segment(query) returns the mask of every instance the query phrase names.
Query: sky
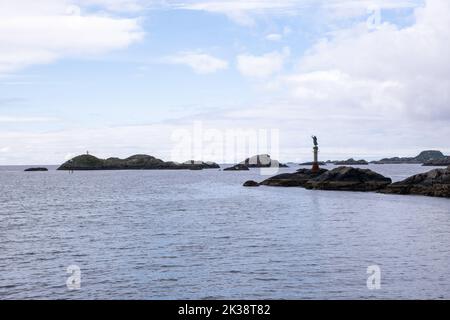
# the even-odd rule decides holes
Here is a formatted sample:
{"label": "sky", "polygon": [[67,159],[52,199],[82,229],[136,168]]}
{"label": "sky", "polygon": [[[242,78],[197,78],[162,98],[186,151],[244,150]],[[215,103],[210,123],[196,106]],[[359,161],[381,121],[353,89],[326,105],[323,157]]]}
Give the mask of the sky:
{"label": "sky", "polygon": [[0,165],[33,164],[58,164],[87,151],[101,158],[149,154],[165,160],[183,161],[190,159],[228,163],[240,161],[245,155],[268,153],[284,162],[309,161],[312,156],[312,134],[319,137],[321,160],[356,158],[377,159],[389,156],[414,156],[423,150],[438,149],[450,155],[450,0],[281,0],[277,1],[185,0],[0,0]]}

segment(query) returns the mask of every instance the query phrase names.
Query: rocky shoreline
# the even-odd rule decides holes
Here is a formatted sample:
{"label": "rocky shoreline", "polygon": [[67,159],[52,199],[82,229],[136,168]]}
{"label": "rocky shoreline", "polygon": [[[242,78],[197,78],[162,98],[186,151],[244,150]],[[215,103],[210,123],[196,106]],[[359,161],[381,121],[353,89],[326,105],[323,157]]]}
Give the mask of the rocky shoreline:
{"label": "rocky shoreline", "polygon": [[445,169],[438,169],[425,173],[416,175],[399,182],[393,183],[391,179],[368,169],[364,169],[342,166],[329,171],[325,169],[321,169],[317,172],[306,169],[301,169],[294,173],[281,174],[270,178],[259,183],[252,181],[248,181],[243,185],[254,187],[261,186],[284,187],[301,187],[312,190],[358,191],[359,192],[377,192],[387,194],[418,195],[450,198],[450,166]]}

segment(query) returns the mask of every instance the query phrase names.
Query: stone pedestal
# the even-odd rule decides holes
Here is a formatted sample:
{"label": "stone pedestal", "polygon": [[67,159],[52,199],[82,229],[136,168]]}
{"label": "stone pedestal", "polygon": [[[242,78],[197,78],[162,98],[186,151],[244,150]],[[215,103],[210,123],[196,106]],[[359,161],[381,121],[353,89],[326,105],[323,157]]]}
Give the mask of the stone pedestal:
{"label": "stone pedestal", "polygon": [[320,169],[318,161],[318,150],[319,150],[318,146],[315,146],[313,149],[314,155],[314,159],[312,168],[312,172],[318,172]]}

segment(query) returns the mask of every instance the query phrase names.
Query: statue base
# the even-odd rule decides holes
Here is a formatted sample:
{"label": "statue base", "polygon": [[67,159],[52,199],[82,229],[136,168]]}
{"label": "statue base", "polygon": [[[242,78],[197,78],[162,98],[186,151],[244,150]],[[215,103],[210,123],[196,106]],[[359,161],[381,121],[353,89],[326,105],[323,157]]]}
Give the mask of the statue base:
{"label": "statue base", "polygon": [[314,163],[313,164],[311,171],[314,172],[318,172],[320,169],[319,164],[316,162]]}

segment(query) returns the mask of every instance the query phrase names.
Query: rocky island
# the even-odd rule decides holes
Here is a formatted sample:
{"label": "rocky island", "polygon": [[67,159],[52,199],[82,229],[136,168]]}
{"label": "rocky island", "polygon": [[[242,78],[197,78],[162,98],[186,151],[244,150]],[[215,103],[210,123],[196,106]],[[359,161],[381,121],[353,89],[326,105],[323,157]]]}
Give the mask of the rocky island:
{"label": "rocky island", "polygon": [[243,164],[238,164],[231,167],[223,169],[225,170],[223,171],[248,171],[250,170],[248,166]]}
{"label": "rocky island", "polygon": [[419,195],[450,198],[450,168],[433,170],[429,172],[413,176],[403,181],[392,183],[392,180],[371,170],[343,166],[330,170],[321,169],[317,172],[306,169],[301,169],[294,173],[281,174],[270,178],[260,183],[253,181],[247,181],[243,186],[253,187],[260,186],[283,187],[302,187],[307,189],[316,190],[352,191],[365,192],[376,192],[388,194],[415,195]]}
{"label": "rocky island", "polygon": [[367,192],[380,190],[392,183],[391,179],[383,176],[371,170],[349,167],[339,167],[337,168],[326,172],[313,179],[308,180],[305,185],[306,189],[323,190],[354,191]]}
{"label": "rocky island", "polygon": [[365,192],[381,190],[393,182],[392,180],[370,170],[342,166],[329,171],[325,169],[319,169],[319,171],[315,171],[307,169],[301,169],[293,173],[282,174],[275,176],[263,181],[258,185],[277,187],[302,187],[307,189],[322,190],[357,191]]}
{"label": "rocky island", "polygon": [[336,165],[342,166],[363,165],[369,165],[369,163],[365,160],[356,160],[352,158],[350,158],[350,159],[342,161],[338,161],[332,162]]}
{"label": "rocky island", "polygon": [[403,157],[385,158],[378,161],[373,161],[370,163],[377,164],[422,164],[426,163],[430,161],[439,160],[447,158],[441,151],[433,150],[426,150],[428,151],[423,151],[415,157]]}
{"label": "rocky island", "polygon": [[294,173],[290,173],[282,174],[272,177],[260,183],[260,185],[268,186],[285,187],[305,187],[306,183],[311,179],[315,178],[328,171],[324,169],[319,169],[319,171],[315,172],[309,169],[300,169]]}
{"label": "rocky island", "polygon": [[[315,163],[313,162],[303,162],[305,163],[300,163],[299,166],[311,166]],[[318,165],[321,166],[325,166],[328,164],[325,162],[320,162],[319,160]]]}
{"label": "rocky island", "polygon": [[221,167],[217,164],[212,162],[204,162],[191,160],[183,163],[167,162],[148,155],[135,155],[125,159],[114,158],[102,159],[87,154],[78,156],[66,162],[59,167],[58,170],[75,171],[86,170],[84,171],[95,170],[183,170],[219,169]]}
{"label": "rocky island", "polygon": [[420,195],[436,197],[445,197],[450,198],[450,167],[443,169],[437,169],[421,174],[415,175],[402,181],[391,184],[384,189],[380,191],[381,193],[409,195]]}
{"label": "rocky island", "polygon": [[288,167],[287,165],[283,164],[276,160],[271,159],[271,156],[267,154],[261,154],[263,155],[259,155],[248,158],[239,164],[247,166],[249,168],[262,168],[277,167],[284,168]]}
{"label": "rocky island", "polygon": [[444,167],[450,166],[450,157],[447,156],[447,157],[439,159],[434,160],[430,160],[424,163],[423,162],[423,166],[438,166],[436,167],[442,166],[446,166]]}

